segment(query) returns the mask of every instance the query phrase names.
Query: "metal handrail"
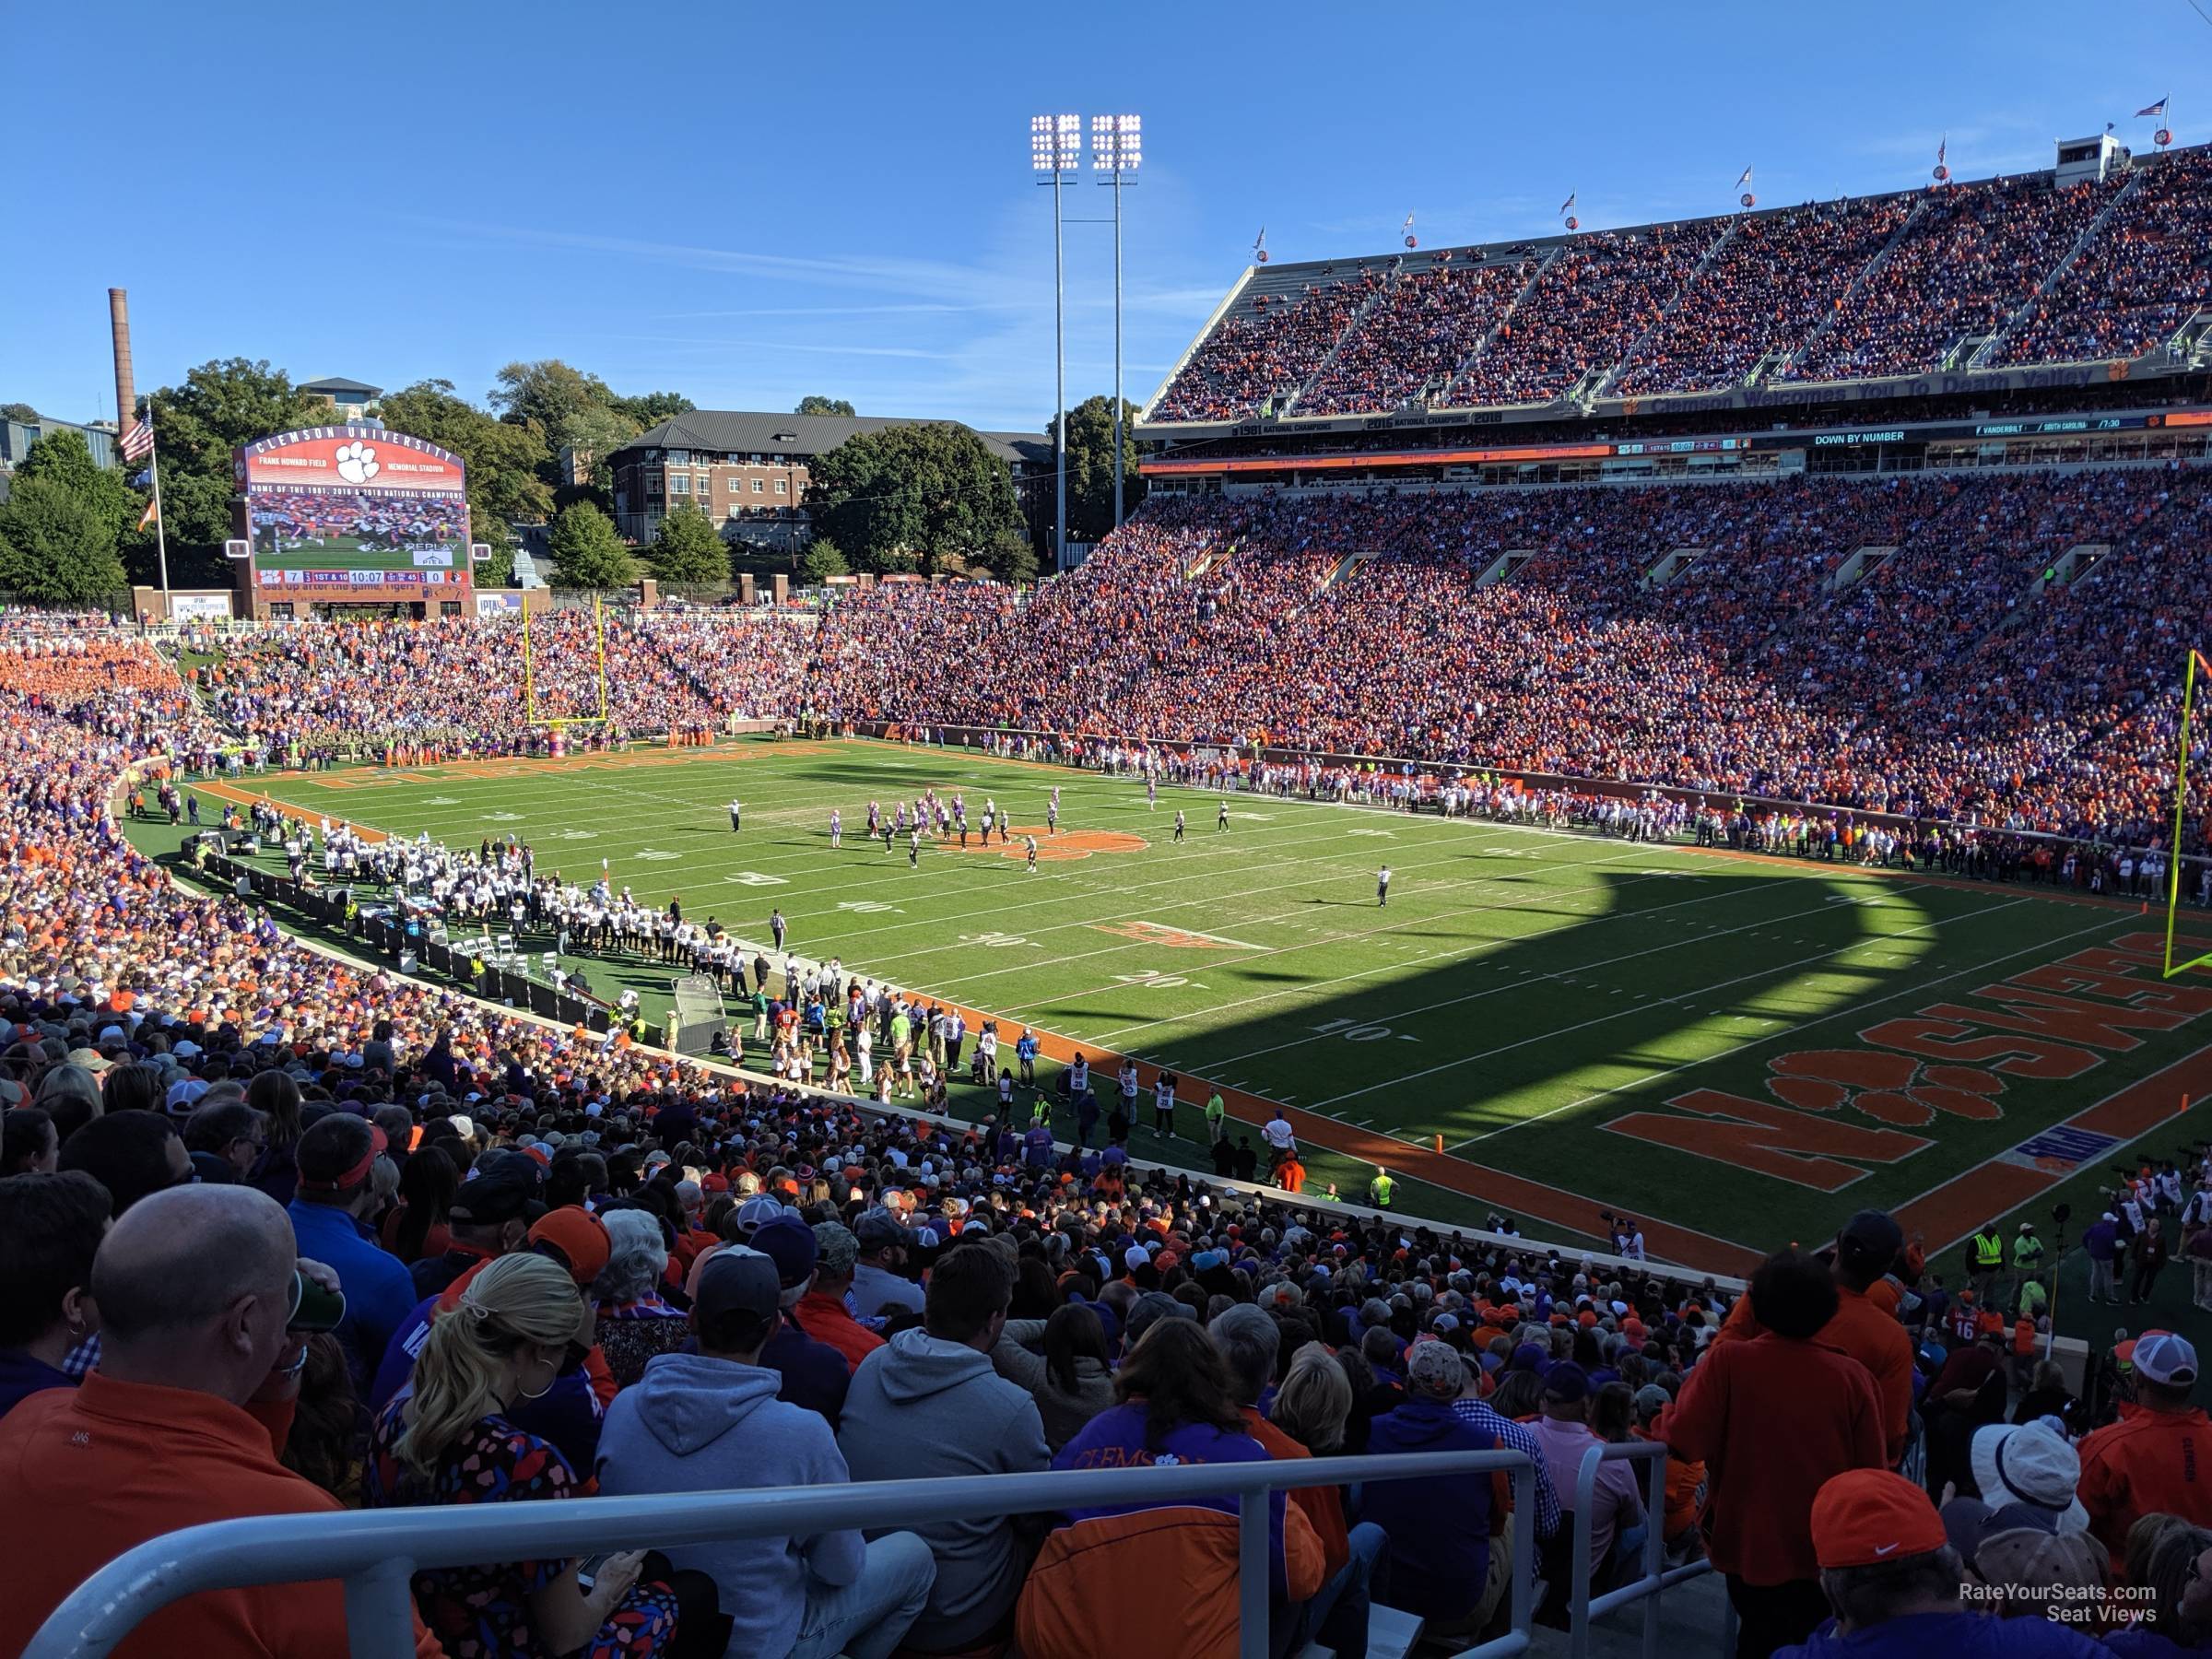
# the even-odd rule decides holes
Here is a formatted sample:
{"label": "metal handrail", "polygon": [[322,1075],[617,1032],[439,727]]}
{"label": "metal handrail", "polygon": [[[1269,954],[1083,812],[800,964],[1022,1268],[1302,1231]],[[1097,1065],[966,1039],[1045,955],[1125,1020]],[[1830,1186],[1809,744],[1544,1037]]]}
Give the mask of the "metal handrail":
{"label": "metal handrail", "polygon": [[1533,1615],[1535,1469],[1527,1455],[1502,1450],[990,1476],[495,1505],[247,1518],[196,1525],[148,1540],[106,1564],[61,1601],[23,1651],[22,1659],[102,1659],[147,1616],[190,1594],[262,1584],[342,1580],[352,1659],[411,1659],[415,1651],[410,1576],[419,1569],[582,1556],[618,1540],[626,1547],[654,1547],[1123,1504],[1165,1503],[1234,1494],[1239,1499],[1240,1659],[1268,1659],[1268,1495],[1281,1489],[1508,1471],[1513,1482],[1515,1545],[1509,1632],[1463,1653],[1459,1659],[1505,1659],[1528,1650]]}
{"label": "metal handrail", "polygon": [[[1581,1459],[1575,1483],[1569,1611],[1571,1659],[1589,1659],[1594,1620],[1638,1599],[1645,1602],[1641,1650],[1645,1659],[1656,1655],[1661,1594],[1667,1588],[1714,1571],[1709,1559],[1669,1569],[1665,1566],[1665,1485],[1667,1448],[1658,1441],[1593,1444]],[[1607,1460],[1647,1463],[1645,1505],[1647,1524],[1640,1577],[1593,1598],[1591,1551],[1594,1487],[1600,1465]],[[1717,1653],[1733,1653],[1735,1618],[1733,1605],[1727,1604]]]}

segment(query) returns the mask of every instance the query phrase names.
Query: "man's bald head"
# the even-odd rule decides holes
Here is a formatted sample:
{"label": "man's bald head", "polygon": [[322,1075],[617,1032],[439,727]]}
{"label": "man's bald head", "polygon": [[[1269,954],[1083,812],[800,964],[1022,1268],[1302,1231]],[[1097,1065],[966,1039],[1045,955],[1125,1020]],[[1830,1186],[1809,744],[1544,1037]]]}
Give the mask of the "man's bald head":
{"label": "man's bald head", "polygon": [[279,1311],[287,1307],[298,1253],[291,1225],[282,1206],[258,1189],[244,1185],[190,1184],[150,1194],[124,1214],[103,1241],[93,1264],[90,1288],[102,1320],[103,1345],[132,1345],[210,1327],[225,1319],[243,1298],[274,1299]]}

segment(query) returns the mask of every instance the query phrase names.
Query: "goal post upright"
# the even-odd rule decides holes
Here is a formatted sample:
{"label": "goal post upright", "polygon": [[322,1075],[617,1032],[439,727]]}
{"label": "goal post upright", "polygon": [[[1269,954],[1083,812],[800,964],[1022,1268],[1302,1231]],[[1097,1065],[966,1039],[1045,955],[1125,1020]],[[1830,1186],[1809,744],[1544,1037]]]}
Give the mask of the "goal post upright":
{"label": "goal post upright", "polygon": [[2195,693],[2200,666],[2206,670],[2207,681],[2212,683],[2212,665],[2196,648],[2187,650],[2180,710],[2172,837],[2168,851],[2168,885],[2163,976],[2170,978],[2189,970],[2212,963],[2212,952],[2202,953],[2187,961],[2174,960],[2182,874],[2183,839],[2187,819],[2188,784]]}
{"label": "goal post upright", "polygon": [[597,704],[594,713],[541,716],[537,713],[535,692],[535,650],[531,629],[531,611],[526,604],[521,610],[521,629],[525,726],[542,725],[557,729],[571,724],[606,724],[610,717],[610,711],[603,597],[594,592],[592,600],[594,633],[594,666]]}
{"label": "goal post upright", "polygon": [[603,724],[608,716],[608,705],[604,618],[601,594],[594,590],[593,597],[595,664],[598,696],[598,718]]}
{"label": "goal post upright", "polygon": [[534,725],[537,723],[535,709],[534,682],[530,629],[530,609],[525,597],[521,618],[525,701],[525,725]]}

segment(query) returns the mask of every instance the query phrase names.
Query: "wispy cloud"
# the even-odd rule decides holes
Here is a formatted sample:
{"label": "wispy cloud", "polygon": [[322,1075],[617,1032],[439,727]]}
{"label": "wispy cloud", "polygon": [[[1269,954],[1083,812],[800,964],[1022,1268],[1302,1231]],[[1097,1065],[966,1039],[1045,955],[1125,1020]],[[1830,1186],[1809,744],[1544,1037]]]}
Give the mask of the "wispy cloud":
{"label": "wispy cloud", "polygon": [[941,314],[972,314],[1003,308],[985,304],[959,305],[947,303],[894,303],[872,305],[766,307],[649,313],[654,321],[679,321],[774,317],[849,316]]}
{"label": "wispy cloud", "polygon": [[453,236],[472,237],[482,241],[606,253],[689,268],[918,293],[947,302],[974,302],[976,285],[992,275],[985,268],[948,262],[890,256],[804,255],[650,241],[583,232],[401,214],[393,217]]}
{"label": "wispy cloud", "polygon": [[685,335],[668,335],[618,333],[597,336],[606,339],[636,343],[679,345],[698,350],[775,350],[837,356],[921,359],[944,360],[957,357],[958,353],[909,347],[865,346],[849,343],[813,343],[784,339],[713,339]]}

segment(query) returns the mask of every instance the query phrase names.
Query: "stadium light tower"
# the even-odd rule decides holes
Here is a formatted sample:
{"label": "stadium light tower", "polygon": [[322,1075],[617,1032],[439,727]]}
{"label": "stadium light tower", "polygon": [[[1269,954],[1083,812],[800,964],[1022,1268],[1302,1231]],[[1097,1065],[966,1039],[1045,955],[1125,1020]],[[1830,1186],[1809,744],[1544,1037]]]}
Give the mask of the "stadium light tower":
{"label": "stadium light tower", "polygon": [[1067,113],[1033,116],[1030,124],[1031,163],[1039,184],[1052,187],[1053,206],[1055,296],[1055,350],[1056,365],[1054,569],[1065,569],[1066,517],[1066,414],[1065,371],[1065,292],[1062,185],[1079,171],[1082,136],[1080,116]]}
{"label": "stadium light tower", "polygon": [[1112,440],[1113,443],[1113,524],[1117,530],[1124,521],[1124,465],[1122,189],[1137,183],[1142,157],[1141,118],[1134,114],[1093,116],[1091,126],[1091,165],[1094,171],[1104,175],[1098,182],[1112,189],[1113,258],[1114,361]]}

